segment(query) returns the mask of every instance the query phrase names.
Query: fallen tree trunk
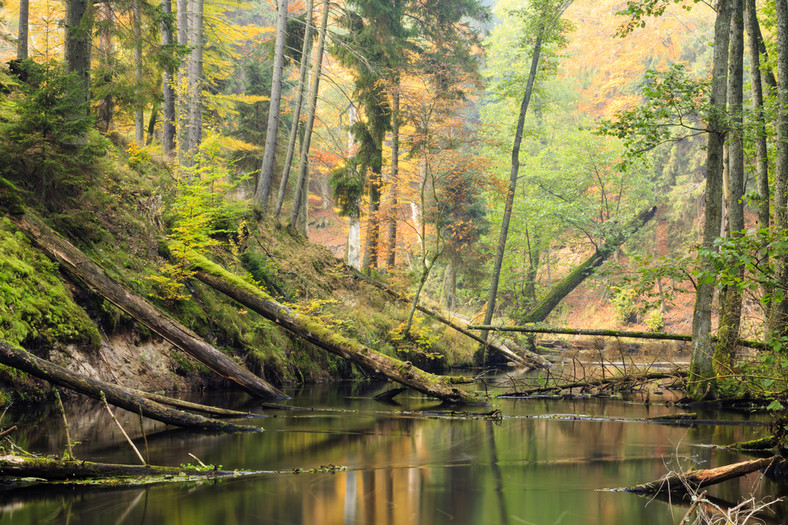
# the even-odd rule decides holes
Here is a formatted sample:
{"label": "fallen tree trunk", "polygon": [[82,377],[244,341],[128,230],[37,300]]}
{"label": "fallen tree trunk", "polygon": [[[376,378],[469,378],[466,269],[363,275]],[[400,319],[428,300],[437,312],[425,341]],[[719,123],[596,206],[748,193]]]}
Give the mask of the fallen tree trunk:
{"label": "fallen tree trunk", "polygon": [[146,392],[134,389],[128,389],[129,392],[162,404],[220,417],[229,417],[233,418],[250,417],[250,413],[195,403],[158,394]]}
{"label": "fallen tree trunk", "polygon": [[553,287],[551,291],[539,301],[535,307],[522,320],[527,323],[543,322],[556,306],[570,293],[588,277],[606,260],[633,234],[655,216],[657,208],[652,207],[642,211],[616,234],[612,236],[586,260],[577,267],[566,277]]}
{"label": "fallen tree trunk", "polygon": [[63,269],[135,319],[218,374],[237,383],[252,395],[267,399],[284,399],[288,397],[277,389],[241,366],[180,324],[160,312],[144,299],[130,292],[108,277],[101,268],[71,244],[29,213],[23,215],[10,217],[15,224],[26,233],[33,243],[51,258],[60,264]]}
{"label": "fallen tree trunk", "polygon": [[[546,368],[552,366],[550,362],[542,356],[526,349],[519,348],[520,354],[509,349],[505,344],[494,341],[486,341],[479,336],[469,331],[469,327],[464,327],[452,321],[436,311],[418,304],[417,309],[462,334],[486,346],[491,350],[508,360],[517,364],[534,368]],[[383,283],[374,279],[347,265],[348,271],[356,278],[381,290],[398,301],[410,304],[412,300],[405,295],[392,289]]]}
{"label": "fallen tree trunk", "polygon": [[687,372],[678,370],[669,373],[663,372],[659,372],[643,374],[634,374],[595,380],[585,380],[532,388],[520,391],[507,393],[503,395],[507,397],[518,396],[524,396],[577,388],[586,388],[597,387],[619,383],[630,383],[645,382],[660,379],[667,379],[687,376]]}
{"label": "fallen tree trunk", "polygon": [[[688,334],[679,334],[655,332],[633,331],[602,329],[579,329],[560,327],[538,326],[515,326],[507,327],[488,325],[469,325],[468,328],[472,330],[483,330],[507,332],[538,333],[576,335],[611,337],[622,337],[640,339],[687,341],[692,341],[692,336]],[[740,346],[757,349],[766,349],[769,347],[763,342],[739,339],[736,343]],[[718,338],[712,337],[713,341]]]}
{"label": "fallen tree trunk", "polygon": [[0,459],[0,475],[5,477],[24,478],[38,478],[50,481],[75,480],[127,477],[132,478],[153,476],[152,477],[181,477],[190,476],[203,477],[232,476],[232,472],[207,469],[142,465],[130,465],[99,463],[77,460],[62,460],[46,457],[30,457],[14,455],[2,455]]}
{"label": "fallen tree trunk", "polygon": [[297,313],[276,301],[263,291],[201,256],[194,253],[189,262],[196,271],[196,278],[266,318],[277,323],[301,338],[319,347],[342,357],[363,368],[381,374],[394,381],[431,396],[453,403],[465,403],[482,401],[475,395],[455,388],[457,379],[439,376],[425,372],[409,363],[379,353],[363,345],[336,332],[310,316]]}
{"label": "fallen tree trunk", "polygon": [[103,392],[109,403],[134,413],[141,413],[145,416],[174,426],[206,430],[216,430],[229,432],[246,431],[259,431],[261,428],[236,425],[173,409],[135,394],[121,387],[100,381],[72,372],[21,349],[14,348],[4,341],[0,341],[0,364],[12,367],[56,385],[66,387],[96,399],[100,399]]}
{"label": "fallen tree trunk", "polygon": [[694,492],[701,488],[713,485],[751,473],[769,467],[778,462],[784,461],[779,455],[770,457],[747,461],[710,469],[697,470],[684,473],[671,473],[655,481],[626,488],[625,491],[642,494],[673,493],[679,493]]}

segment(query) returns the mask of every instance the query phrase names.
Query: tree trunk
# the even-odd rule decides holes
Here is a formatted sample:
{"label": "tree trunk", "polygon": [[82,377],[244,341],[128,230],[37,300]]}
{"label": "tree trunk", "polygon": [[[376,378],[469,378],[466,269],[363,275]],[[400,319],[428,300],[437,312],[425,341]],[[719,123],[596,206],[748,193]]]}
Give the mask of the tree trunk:
{"label": "tree trunk", "polygon": [[140,413],[149,418],[179,427],[233,432],[238,431],[260,430],[256,428],[239,426],[170,408],[130,392],[124,388],[71,372],[59,366],[37,357],[24,350],[15,348],[3,341],[0,341],[0,362],[4,365],[12,367],[56,385],[66,387],[96,399],[100,399],[103,392],[108,402],[133,413]]}
{"label": "tree trunk", "polygon": [[[714,242],[718,234],[721,222],[722,196],[723,152],[726,132],[725,114],[731,9],[730,0],[719,0],[717,6],[717,16],[715,24],[715,34],[711,93],[707,153],[707,173],[702,247],[710,252],[714,251]],[[693,345],[690,369],[691,394],[696,398],[714,394],[716,383],[713,362],[714,349],[711,337],[711,312],[715,286],[714,282],[703,279],[698,282],[693,317]],[[710,260],[705,257],[699,257],[699,269],[709,273],[713,271]]]}
{"label": "tree trunk", "polygon": [[[774,4],[776,21],[775,25],[777,62],[777,80],[778,84],[777,97],[777,124],[774,197],[775,230],[780,231],[788,230],[788,4],[782,0],[776,0]],[[786,335],[788,324],[788,297],[773,306],[770,322],[770,330],[780,336]],[[782,282],[788,281],[788,254],[783,254],[776,257],[777,274]]]}
{"label": "tree trunk", "polygon": [[278,0],[277,27],[276,32],[272,82],[266,135],[263,159],[255,195],[255,199],[265,213],[267,209],[270,193],[273,182],[274,161],[275,161],[280,115],[280,105],[282,88],[287,19],[287,0]]}
{"label": "tree trunk", "polygon": [[307,73],[309,60],[312,44],[313,0],[307,0],[305,20],[305,30],[301,56],[301,62],[299,66],[299,76],[297,96],[293,109],[294,113],[282,175],[276,204],[275,215],[276,219],[280,216],[290,172],[300,125],[300,119],[304,96],[307,84]]}
{"label": "tree trunk", "polygon": [[587,259],[573,270],[570,274],[553,287],[549,293],[537,303],[531,311],[522,318],[522,322],[527,323],[543,322],[557,305],[589,276],[593,273],[594,269],[598,267],[621,247],[620,246],[633,234],[655,216],[657,208],[651,207],[643,211],[618,232],[609,239]]}
{"label": "tree trunk", "polygon": [[[175,133],[176,127],[175,94],[173,72],[171,65],[170,57],[169,56],[162,73],[163,112],[161,144],[163,152],[166,157],[170,157],[175,150]],[[172,20],[172,0],[161,0],[161,6],[163,17],[161,24],[161,42],[167,54],[171,54],[173,41]]]}
{"label": "tree trunk", "polygon": [[[190,95],[188,87],[188,57],[179,57],[179,64],[177,72],[177,106],[178,110],[177,121],[178,161],[181,166],[186,165],[189,139],[189,119]],[[188,0],[176,0],[177,18],[177,43],[182,50],[189,45],[189,27]]]}
{"label": "tree trunk", "polygon": [[378,255],[380,231],[380,205],[382,178],[381,166],[373,166],[370,171],[369,184],[369,198],[367,224],[367,230],[364,256],[362,264],[362,268],[378,268]]}
{"label": "tree trunk", "polygon": [[188,117],[189,121],[187,154],[186,155],[186,166],[193,166],[201,143],[202,115],[202,108],[203,98],[202,94],[203,80],[203,14],[204,4],[203,0],[189,0],[188,10],[189,26],[189,43],[191,47],[188,65]]}
{"label": "tree trunk", "polygon": [[[728,174],[728,193],[727,198],[729,235],[732,239],[742,237],[744,230],[744,159],[743,136],[743,89],[744,25],[743,0],[732,0],[732,7],[730,33],[730,47],[728,81],[728,97],[730,132],[730,138],[728,142],[729,161]],[[733,364],[741,322],[742,302],[742,291],[736,286],[726,286],[721,294],[721,305],[715,353],[715,365],[721,367],[720,372],[729,370]],[[744,275],[744,267],[738,267],[737,279],[742,279]]]}
{"label": "tree trunk", "polygon": [[142,79],[143,75],[142,62],[142,22],[140,4],[140,0],[134,0],[132,6],[132,20],[134,39],[134,76],[135,86],[134,95],[135,117],[135,141],[139,147],[144,146],[144,121],[142,91]]}
{"label": "tree trunk", "polygon": [[290,223],[295,226],[301,213],[300,206],[308,207],[308,199],[304,199],[304,193],[308,191],[309,165],[309,153],[315,117],[325,43],[330,2],[326,0],[324,5],[316,53],[314,57],[313,69],[308,110],[300,156],[300,164],[299,175],[294,194],[294,199],[290,214]]}
{"label": "tree trunk", "polygon": [[[511,165],[509,183],[499,237],[496,249],[496,253],[485,315],[483,324],[487,325],[491,323],[495,308],[497,293],[506,245],[518,176],[520,163],[519,158],[524,126],[524,122],[532,93],[540,57],[542,40],[542,34],[538,34],[536,38],[526,87],[520,107],[516,132],[514,138],[511,156]],[[487,364],[486,346],[482,345],[475,356],[478,364]],[[488,331],[482,331],[481,337],[484,341],[488,341]]]}
{"label": "tree trunk", "polygon": [[114,111],[114,100],[111,87],[113,81],[114,59],[114,48],[112,40],[112,26],[114,25],[112,8],[108,0],[97,4],[97,17],[100,24],[99,33],[99,66],[102,73],[100,81],[106,93],[100,101],[98,106],[96,128],[103,133],[108,133],[114,129],[113,115]]}
{"label": "tree trunk", "polygon": [[18,27],[17,54],[17,58],[19,61],[28,59],[28,44],[29,4],[29,0],[20,0],[19,6]]}
{"label": "tree trunk", "polygon": [[[355,211],[348,216],[348,228],[347,251],[346,263],[351,267],[357,270],[361,270],[362,266],[361,239],[361,232],[360,215],[358,211],[360,208],[360,202],[356,202]],[[351,130],[348,134],[348,157],[352,157],[356,148],[355,138]],[[357,111],[355,106],[351,103],[348,111],[349,117],[349,129],[351,129],[355,123],[357,118]]]}
{"label": "tree trunk", "polygon": [[24,231],[36,246],[57,262],[63,269],[127,313],[133,318],[222,376],[235,382],[251,394],[263,398],[286,398],[287,396],[263,380],[257,377],[212,346],[201,339],[186,328],[158,311],[144,299],[133,294],[108,277],[101,268],[67,241],[58,235],[42,222],[29,214],[12,218],[18,227]]}
{"label": "tree trunk", "polygon": [[392,269],[395,267],[396,258],[397,236],[398,202],[399,164],[399,152],[400,146],[399,142],[400,126],[400,80],[398,75],[394,84],[392,96],[392,151],[390,183],[389,189],[390,193],[390,208],[388,220],[388,241],[386,261],[386,269]]}
{"label": "tree trunk", "polygon": [[335,354],[363,368],[385,376],[391,380],[412,388],[425,394],[450,402],[457,403],[478,402],[476,395],[454,388],[452,379],[427,373],[409,363],[379,353],[355,341],[345,337],[310,316],[296,313],[276,301],[264,292],[199,255],[194,255],[190,259],[198,279],[264,317],[275,322],[305,340],[325,350]]}
{"label": "tree trunk", "polygon": [[[74,120],[86,118],[90,112],[90,76],[92,37],[92,3],[87,0],[67,0],[65,18],[65,59],[69,72],[75,74],[76,82],[74,88],[79,94],[72,116]],[[87,131],[74,139],[74,145],[83,146],[87,144]]]}
{"label": "tree trunk", "polygon": [[692,471],[685,473],[671,473],[655,481],[627,488],[625,491],[642,494],[673,493],[687,493],[745,475],[768,467],[784,460],[779,456],[757,459],[714,468]]}

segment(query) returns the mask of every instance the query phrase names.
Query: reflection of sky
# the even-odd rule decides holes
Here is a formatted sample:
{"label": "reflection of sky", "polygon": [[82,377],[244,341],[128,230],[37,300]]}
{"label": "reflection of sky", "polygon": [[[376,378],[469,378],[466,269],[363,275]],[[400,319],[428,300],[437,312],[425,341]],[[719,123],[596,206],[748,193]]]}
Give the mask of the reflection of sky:
{"label": "reflection of sky", "polygon": [[[480,419],[447,419],[438,417],[433,404],[416,397],[401,400],[409,410],[379,404],[353,391],[327,397],[294,399],[294,404],[332,408],[343,411],[266,412],[264,433],[216,435],[188,432],[168,432],[148,436],[152,462],[172,464],[189,461],[187,452],[227,469],[282,470],[286,473],[194,486],[167,485],[140,490],[57,492],[38,490],[32,499],[7,497],[0,523],[66,523],[69,512],[71,523],[114,523],[123,515],[123,523],[212,524],[281,523],[335,525],[353,524],[404,525],[444,523],[477,524],[559,523],[658,524],[678,522],[686,509],[676,507],[672,513],[666,504],[621,493],[599,491],[659,478],[678,456],[685,467],[711,467],[737,458],[696,444],[726,443],[753,438],[758,427],[704,426],[695,429],[629,421],[587,421],[545,418],[545,414],[577,414],[613,418],[640,418],[668,413],[674,409],[613,401],[502,400],[494,405],[506,416],[499,423]],[[751,490],[753,476],[713,488],[714,494],[732,502]],[[81,448],[85,454],[90,448],[111,460],[134,458],[116,435],[114,445],[94,443]],[[347,472],[291,474],[293,467],[307,469],[334,464],[348,467]],[[430,409],[421,415],[409,413],[421,406]],[[59,438],[53,433],[48,439],[55,444]]]}

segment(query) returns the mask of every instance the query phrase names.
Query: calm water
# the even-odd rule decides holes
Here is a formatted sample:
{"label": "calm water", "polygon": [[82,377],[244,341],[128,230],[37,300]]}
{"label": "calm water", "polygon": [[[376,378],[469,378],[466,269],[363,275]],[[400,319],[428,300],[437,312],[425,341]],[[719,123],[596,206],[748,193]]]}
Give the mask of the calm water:
{"label": "calm water", "polygon": [[[419,524],[677,524],[687,508],[618,492],[601,490],[656,479],[679,461],[686,468],[708,468],[740,459],[736,456],[707,447],[761,436],[767,429],[750,425],[700,425],[690,428],[631,421],[571,420],[569,414],[629,419],[672,413],[677,409],[615,400],[498,400],[491,408],[502,409],[504,420],[448,419],[437,414],[442,409],[436,402],[415,394],[401,394],[396,405],[383,405],[370,398],[387,387],[378,383],[314,387],[292,392],[289,405],[321,409],[313,411],[264,410],[242,393],[198,398],[203,402],[253,411],[262,416],[247,422],[264,426],[264,432],[228,435],[167,430],[160,424],[145,423],[151,463],[170,465],[195,462],[187,453],[227,469],[279,471],[250,477],[186,485],[161,485],[134,489],[38,488],[0,492],[0,523],[24,524],[326,524],[414,525]],[[135,456],[100,405],[87,402],[68,408],[73,439],[82,442],[75,449],[76,456],[97,461],[136,463]],[[30,414],[17,418],[23,433],[15,435],[18,444],[31,451],[61,453],[65,443],[59,414]],[[712,488],[710,494],[734,503],[754,491],[757,497],[785,495],[788,488],[753,475]],[[122,420],[140,448],[144,448],[137,418],[124,412]],[[292,473],[295,468],[307,469],[339,464],[348,470],[334,473]],[[743,415],[709,413],[698,416],[752,422]],[[773,522],[782,523],[788,507],[783,504]],[[473,407],[470,411],[486,411],[489,407]]]}

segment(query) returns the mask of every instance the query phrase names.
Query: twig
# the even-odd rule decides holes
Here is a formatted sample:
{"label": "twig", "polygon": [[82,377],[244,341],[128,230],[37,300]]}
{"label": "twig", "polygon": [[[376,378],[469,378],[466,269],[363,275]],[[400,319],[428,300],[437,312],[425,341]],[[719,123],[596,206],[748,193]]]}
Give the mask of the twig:
{"label": "twig", "polygon": [[145,455],[146,461],[149,465],[150,460],[149,455],[149,450],[146,433],[144,427],[144,422],[142,410],[140,406],[139,411],[139,415],[140,429],[144,440],[145,450],[146,454]]}
{"label": "twig", "polygon": [[58,403],[59,410],[63,419],[66,437],[67,451],[67,459],[71,460],[75,459],[73,454],[72,447],[72,443],[70,435],[69,427],[61,397],[57,388],[53,388],[54,394],[56,399]]}
{"label": "twig", "polygon": [[195,455],[189,452],[188,455],[198,462],[201,467],[207,468],[207,465],[203,462]]}
{"label": "twig", "polygon": [[128,442],[135,452],[137,456],[143,465],[147,465],[146,461],[142,456],[138,449],[134,444],[110,408],[105,396],[104,392],[101,392],[100,395],[106,409],[110,415],[112,419],[116,424]]}
{"label": "twig", "polygon": [[17,427],[18,426],[14,425],[13,426],[0,432],[0,437],[2,437],[8,434],[17,429]]}
{"label": "twig", "polygon": [[706,495],[707,491],[704,490],[701,494],[693,499],[693,501],[688,510],[682,519],[680,523],[682,524],[687,523],[691,515]]}

